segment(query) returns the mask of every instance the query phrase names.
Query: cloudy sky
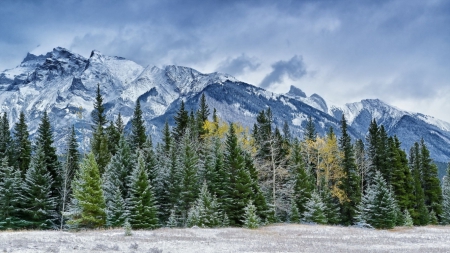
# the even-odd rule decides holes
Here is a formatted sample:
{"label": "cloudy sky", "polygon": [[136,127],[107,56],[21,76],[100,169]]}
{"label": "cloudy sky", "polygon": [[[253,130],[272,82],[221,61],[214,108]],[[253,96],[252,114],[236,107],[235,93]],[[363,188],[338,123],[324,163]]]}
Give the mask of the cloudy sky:
{"label": "cloudy sky", "polygon": [[117,55],[133,60],[144,66],[174,64],[192,67],[204,73],[217,71],[229,73],[241,80],[278,93],[287,92],[291,84],[299,87],[309,95],[316,93],[323,97],[330,103],[338,105],[367,98],[377,98],[403,109],[428,114],[450,122],[450,0],[364,0],[256,1],[191,1],[187,0],[141,1],[104,1],[100,0],[44,1],[7,1],[3,1],[0,10],[0,70],[16,67],[28,52],[42,54],[59,45],[87,57],[94,48],[107,55]]}

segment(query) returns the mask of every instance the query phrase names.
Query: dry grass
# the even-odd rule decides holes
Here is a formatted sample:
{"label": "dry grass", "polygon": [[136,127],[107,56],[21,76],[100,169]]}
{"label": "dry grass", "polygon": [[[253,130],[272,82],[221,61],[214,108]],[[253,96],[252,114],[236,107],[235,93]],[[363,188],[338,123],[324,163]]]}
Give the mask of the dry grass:
{"label": "dry grass", "polygon": [[6,231],[0,232],[0,252],[148,252],[152,253],[171,252],[313,252],[450,252],[450,227],[435,226],[419,227],[400,227],[390,230],[374,230],[349,227],[277,224],[253,230],[238,228],[204,229],[197,228],[185,229],[173,229],[163,228],[151,231],[138,230],[133,232],[133,236],[124,236],[124,230],[120,229],[104,230],[94,230],[74,232],[44,231]]}

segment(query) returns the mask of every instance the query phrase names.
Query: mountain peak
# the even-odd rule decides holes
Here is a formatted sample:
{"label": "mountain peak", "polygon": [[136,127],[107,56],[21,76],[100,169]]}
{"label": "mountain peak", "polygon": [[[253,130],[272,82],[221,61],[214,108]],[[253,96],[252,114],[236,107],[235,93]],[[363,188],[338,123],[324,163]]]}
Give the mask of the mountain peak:
{"label": "mountain peak", "polygon": [[300,97],[305,98],[307,97],[305,93],[299,88],[296,87],[292,85],[291,84],[289,92],[286,94],[288,95],[296,97]]}

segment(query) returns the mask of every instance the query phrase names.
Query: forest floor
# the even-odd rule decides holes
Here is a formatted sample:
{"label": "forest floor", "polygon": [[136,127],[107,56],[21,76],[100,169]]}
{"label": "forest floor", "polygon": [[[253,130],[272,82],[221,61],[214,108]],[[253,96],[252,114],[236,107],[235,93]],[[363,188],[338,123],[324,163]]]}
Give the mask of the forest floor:
{"label": "forest floor", "polygon": [[238,228],[228,228],[206,229],[197,228],[175,229],[164,228],[148,231],[133,231],[131,236],[124,236],[124,230],[120,229],[104,230],[94,230],[74,232],[46,231],[0,231],[0,252],[143,252],[147,253],[192,252],[199,252],[203,253],[212,252],[450,252],[450,226],[434,226],[407,228],[401,227],[390,230],[379,230],[349,227],[290,224],[276,224],[253,230]]}

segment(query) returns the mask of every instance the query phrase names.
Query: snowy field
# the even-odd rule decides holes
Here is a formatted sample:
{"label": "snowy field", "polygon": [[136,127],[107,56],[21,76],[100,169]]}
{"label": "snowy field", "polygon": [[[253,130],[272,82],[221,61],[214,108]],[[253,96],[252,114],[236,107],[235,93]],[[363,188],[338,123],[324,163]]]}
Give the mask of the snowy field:
{"label": "snowy field", "polygon": [[143,252],[147,253],[172,252],[277,252],[450,252],[450,227],[433,226],[410,228],[397,228],[389,231],[342,227],[303,225],[290,225],[280,224],[260,228],[255,230],[236,228],[204,229],[197,228],[181,229],[172,229],[164,228],[152,231],[134,231],[132,236],[125,237],[122,229],[73,232],[43,231],[28,231],[0,232],[0,252]]}

